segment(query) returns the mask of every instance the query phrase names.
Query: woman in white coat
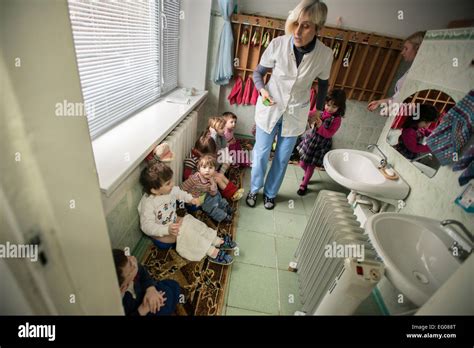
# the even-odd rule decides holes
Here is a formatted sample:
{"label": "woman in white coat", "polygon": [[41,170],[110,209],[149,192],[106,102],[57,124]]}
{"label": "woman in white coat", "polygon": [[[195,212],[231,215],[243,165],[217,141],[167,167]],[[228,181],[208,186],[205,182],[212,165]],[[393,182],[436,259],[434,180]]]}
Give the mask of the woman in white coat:
{"label": "woman in white coat", "polygon": [[[332,50],[317,39],[317,33],[325,23],[327,15],[327,5],[317,0],[302,0],[290,14],[285,25],[286,35],[274,38],[265,51],[253,75],[256,86],[260,93],[257,103],[255,116],[256,126],[256,141],[253,152],[251,179],[251,186],[246,201],[248,206],[255,207],[257,200],[257,193],[263,186],[264,200],[264,208],[273,209],[275,205],[275,200],[285,174],[290,157],[298,136],[304,132],[306,128],[310,106],[310,92],[313,81],[318,78],[318,92],[317,111],[323,110],[327,90],[328,80],[333,59]],[[277,134],[277,143],[271,167],[265,179],[266,170],[273,141]],[[271,77],[266,87],[263,83],[262,77],[271,70]]]}
{"label": "woman in white coat", "polygon": [[[401,54],[404,60],[409,63],[412,63],[414,60],[425,35],[426,31],[418,31],[409,36],[405,41],[402,49]],[[393,102],[400,103],[400,92],[409,70],[407,70],[403,76],[398,80],[395,86],[395,93],[392,97],[384,99],[371,101],[368,105],[368,111],[374,111],[380,106],[384,107],[388,107],[388,104]]]}

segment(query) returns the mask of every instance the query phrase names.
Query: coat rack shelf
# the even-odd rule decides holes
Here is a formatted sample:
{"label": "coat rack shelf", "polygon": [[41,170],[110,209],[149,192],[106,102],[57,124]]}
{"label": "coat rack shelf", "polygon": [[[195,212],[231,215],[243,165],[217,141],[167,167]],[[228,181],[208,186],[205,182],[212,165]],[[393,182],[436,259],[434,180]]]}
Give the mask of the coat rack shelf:
{"label": "coat rack shelf", "polygon": [[[329,88],[340,88],[344,89],[349,100],[368,101],[387,97],[387,93],[401,60],[400,52],[404,41],[398,38],[389,37],[365,32],[347,30],[331,27],[323,27],[317,38],[333,50],[334,59],[329,80]],[[233,14],[232,19],[232,25],[235,45],[234,64],[234,76],[240,75],[243,80],[252,75],[254,70],[258,64],[263,53],[271,39],[285,34],[285,20],[244,14]],[[264,77],[265,84],[268,80],[270,73]],[[317,80],[314,80],[313,86],[317,85]]]}

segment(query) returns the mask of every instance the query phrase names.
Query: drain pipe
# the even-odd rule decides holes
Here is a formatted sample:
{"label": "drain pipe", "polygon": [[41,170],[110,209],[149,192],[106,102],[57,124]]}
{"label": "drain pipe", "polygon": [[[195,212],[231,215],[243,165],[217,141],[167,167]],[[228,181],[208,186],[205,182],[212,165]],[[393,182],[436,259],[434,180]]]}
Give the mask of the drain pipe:
{"label": "drain pipe", "polygon": [[388,209],[390,205],[389,203],[383,202],[379,211],[380,212],[384,212],[388,211]]}
{"label": "drain pipe", "polygon": [[365,205],[370,206],[369,210],[374,213],[378,213],[380,210],[380,202],[364,195],[359,194],[352,190],[351,191],[347,198],[349,203],[353,206],[358,203],[361,204]]}

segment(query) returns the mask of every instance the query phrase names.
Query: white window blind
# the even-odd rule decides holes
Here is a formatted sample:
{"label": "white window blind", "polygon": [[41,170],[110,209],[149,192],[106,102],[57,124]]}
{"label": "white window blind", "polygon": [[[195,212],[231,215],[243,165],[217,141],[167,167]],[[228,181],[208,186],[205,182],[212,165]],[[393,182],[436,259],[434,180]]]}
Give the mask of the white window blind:
{"label": "white window blind", "polygon": [[168,92],[177,86],[178,76],[177,77],[178,69],[179,25],[180,5],[178,0],[164,0],[162,3],[162,46],[163,50],[162,73],[163,92]]}
{"label": "white window blind", "polygon": [[[155,101],[162,93],[170,90],[177,86],[177,68],[178,46],[165,44],[165,40],[179,32],[179,0],[69,0],[68,2],[77,61],[91,137],[95,138],[123,120]],[[172,23],[173,33],[165,34],[168,29],[161,30],[165,21]],[[167,64],[172,59],[172,66]]]}

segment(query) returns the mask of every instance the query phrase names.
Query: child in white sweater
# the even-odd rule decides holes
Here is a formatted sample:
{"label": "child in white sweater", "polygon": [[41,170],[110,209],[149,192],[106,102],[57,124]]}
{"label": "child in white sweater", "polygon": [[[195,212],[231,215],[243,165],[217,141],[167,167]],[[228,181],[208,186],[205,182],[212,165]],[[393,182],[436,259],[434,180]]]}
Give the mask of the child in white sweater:
{"label": "child in white sweater", "polygon": [[[193,249],[185,255],[193,255],[193,261],[197,261],[208,254],[209,261],[224,265],[232,264],[233,258],[225,250],[233,249],[237,245],[229,238],[219,238],[216,231],[209,228],[185,228],[187,234],[195,231],[199,236],[194,235],[188,238],[179,234],[183,221],[196,226],[205,224],[191,216],[185,220],[178,221],[176,212],[177,200],[196,205],[200,204],[199,198],[195,198],[174,185],[172,169],[162,162],[158,162],[144,169],[141,174],[140,180],[145,192],[138,206],[141,228],[143,232],[152,238],[156,246],[160,248],[170,248],[177,241],[183,245],[177,246],[177,250]],[[184,245],[190,240],[194,241],[192,245]],[[201,240],[199,244],[195,244],[196,238]]]}

